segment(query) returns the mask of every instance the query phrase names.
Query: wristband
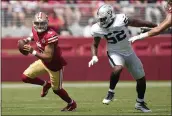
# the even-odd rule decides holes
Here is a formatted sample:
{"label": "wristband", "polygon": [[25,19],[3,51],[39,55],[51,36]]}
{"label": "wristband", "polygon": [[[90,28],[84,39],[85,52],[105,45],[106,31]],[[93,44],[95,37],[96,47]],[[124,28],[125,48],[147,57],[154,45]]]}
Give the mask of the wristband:
{"label": "wristband", "polygon": [[31,54],[35,56],[37,53],[36,49],[35,51],[34,49],[33,52]]}
{"label": "wristband", "polygon": [[92,59],[93,60],[96,62],[98,62],[98,57],[97,56],[93,56]]}
{"label": "wristband", "polygon": [[94,56],[91,58],[96,59],[97,59],[97,56]]}

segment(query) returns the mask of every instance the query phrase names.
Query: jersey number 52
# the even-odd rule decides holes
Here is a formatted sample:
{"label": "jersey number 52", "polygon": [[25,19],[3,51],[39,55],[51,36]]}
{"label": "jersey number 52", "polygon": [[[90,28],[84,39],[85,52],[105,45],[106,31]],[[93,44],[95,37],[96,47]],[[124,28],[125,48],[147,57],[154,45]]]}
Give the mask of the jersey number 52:
{"label": "jersey number 52", "polygon": [[125,31],[123,30],[119,31],[114,31],[111,33],[106,34],[108,35],[104,35],[108,42],[108,43],[115,44],[120,41],[124,40],[126,37]]}

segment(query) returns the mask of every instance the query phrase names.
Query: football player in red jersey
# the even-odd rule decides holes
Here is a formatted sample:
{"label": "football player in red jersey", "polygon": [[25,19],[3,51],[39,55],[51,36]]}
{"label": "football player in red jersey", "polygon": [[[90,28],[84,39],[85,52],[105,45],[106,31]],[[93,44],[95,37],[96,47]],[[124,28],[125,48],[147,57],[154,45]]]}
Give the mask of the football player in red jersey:
{"label": "football player in red jersey", "polygon": [[160,34],[161,32],[172,26],[172,0],[168,0],[167,9],[167,15],[165,19],[162,23],[159,24],[159,26],[153,28],[149,31],[145,33],[139,34],[141,35],[134,36],[129,39],[130,42],[135,42],[133,41],[138,40],[153,36]]}
{"label": "football player in red jersey", "polygon": [[[67,64],[65,60],[63,58],[61,54],[60,48],[58,45],[58,36],[56,32],[48,26],[48,17],[45,13],[41,12],[40,12],[35,15],[33,22],[32,32],[32,36],[29,37],[23,40],[27,43],[28,43],[34,40],[36,44],[39,50],[39,51],[34,50],[29,44],[24,45],[23,51],[24,49],[34,56],[38,58],[38,60],[33,63],[23,72],[22,77],[22,81],[26,83],[29,83],[43,86],[43,91],[42,89],[41,97],[45,97],[47,94],[49,89],[52,88],[54,93],[57,95],[66,102],[69,104],[66,107],[61,110],[64,111],[72,111],[76,109],[77,105],[75,101],[70,98],[68,94],[62,87],[63,71],[63,67]],[[38,78],[38,76],[47,73],[48,73],[50,77],[50,81],[45,81]]]}

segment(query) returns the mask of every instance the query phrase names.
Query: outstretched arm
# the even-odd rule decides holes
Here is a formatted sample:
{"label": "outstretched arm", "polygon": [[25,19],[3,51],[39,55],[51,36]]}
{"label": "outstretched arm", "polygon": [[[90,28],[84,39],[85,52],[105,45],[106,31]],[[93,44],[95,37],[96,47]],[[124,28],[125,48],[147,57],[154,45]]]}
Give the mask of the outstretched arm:
{"label": "outstretched arm", "polygon": [[128,18],[128,26],[139,27],[151,27],[149,28],[155,27],[158,25],[156,24],[151,22],[138,19],[133,18],[129,17],[131,18]]}
{"label": "outstretched arm", "polygon": [[97,56],[98,50],[98,46],[100,42],[100,39],[102,38],[98,37],[94,37],[93,44],[92,42],[91,48],[92,56]]}
{"label": "outstretched arm", "polygon": [[137,40],[149,37],[157,35],[161,32],[170,27],[171,25],[172,27],[172,15],[170,14],[168,14],[168,15],[164,21],[158,26],[154,28],[153,28],[149,31],[145,33],[143,33],[139,35],[133,37],[129,39],[129,41],[134,42],[136,40]]}
{"label": "outstretched arm", "polygon": [[171,26],[172,26],[172,15],[170,14],[168,14],[165,20],[161,23],[160,24],[160,25],[156,27],[151,29],[148,33],[148,37],[157,35],[161,32],[165,30]]}
{"label": "outstretched arm", "polygon": [[89,68],[90,67],[93,65],[97,62],[98,62],[98,57],[97,56],[98,50],[98,46],[100,42],[100,39],[102,38],[98,37],[94,37],[93,43],[91,47],[92,57],[92,58],[88,64]]}

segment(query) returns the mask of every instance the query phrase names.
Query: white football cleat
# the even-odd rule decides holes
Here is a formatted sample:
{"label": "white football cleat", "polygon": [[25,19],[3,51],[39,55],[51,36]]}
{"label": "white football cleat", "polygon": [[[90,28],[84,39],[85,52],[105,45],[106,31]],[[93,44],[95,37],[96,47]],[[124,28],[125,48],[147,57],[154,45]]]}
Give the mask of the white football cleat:
{"label": "white football cleat", "polygon": [[148,105],[144,102],[140,102],[137,101],[136,105],[135,103],[135,109],[140,110],[143,112],[153,112],[145,105]]}
{"label": "white football cleat", "polygon": [[106,97],[107,98],[104,98],[102,102],[104,102],[102,103],[107,105],[113,100],[114,96],[114,93],[109,91],[108,92],[108,93]]}

